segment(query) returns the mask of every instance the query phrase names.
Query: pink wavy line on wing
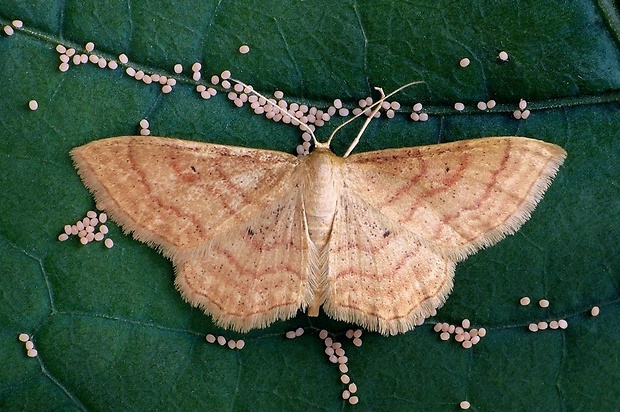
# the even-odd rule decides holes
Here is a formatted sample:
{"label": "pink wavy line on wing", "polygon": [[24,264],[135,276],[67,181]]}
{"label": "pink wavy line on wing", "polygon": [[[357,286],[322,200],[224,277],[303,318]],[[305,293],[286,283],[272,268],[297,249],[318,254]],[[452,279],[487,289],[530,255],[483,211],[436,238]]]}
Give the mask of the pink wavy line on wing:
{"label": "pink wavy line on wing", "polygon": [[[497,186],[498,175],[505,170],[510,156],[510,152],[512,145],[510,141],[506,141],[506,146],[502,160],[499,167],[491,173],[491,180],[486,186],[483,194],[477,198],[471,205],[461,208],[461,210],[450,215],[445,216],[441,221],[447,224],[458,217],[464,212],[479,209],[484,202],[490,198],[490,194],[493,188]],[[469,238],[464,238],[469,241],[474,240],[477,236]]]}
{"label": "pink wavy line on wing", "polygon": [[453,186],[463,179],[464,171],[469,167],[469,157],[467,153],[463,153],[459,158],[460,159],[459,166],[451,179],[446,177],[442,180],[448,184],[421,192],[415,203],[414,202],[400,221],[403,222],[411,221],[414,214],[422,205],[426,203],[426,199],[447,191]]}
{"label": "pink wavy line on wing", "polygon": [[[135,145],[130,143],[128,150],[128,159],[133,168],[140,179],[140,183],[144,186],[151,199],[161,208],[169,211],[178,217],[187,218],[187,213],[181,211],[177,208],[173,206],[164,204],[158,197],[153,194],[153,190],[147,179],[146,174],[141,169],[137,163],[133,151]],[[203,233],[203,225],[197,220],[195,216],[190,215],[189,219],[200,232]]]}
{"label": "pink wavy line on wing", "polygon": [[222,247],[216,247],[214,251],[224,256],[229,263],[240,273],[250,276],[251,278],[258,279],[262,277],[267,277],[271,274],[275,274],[288,273],[293,275],[301,281],[305,280],[305,278],[301,273],[301,266],[297,272],[289,264],[279,264],[268,269],[260,272],[258,270],[252,271],[247,268],[243,267],[230,251]]}

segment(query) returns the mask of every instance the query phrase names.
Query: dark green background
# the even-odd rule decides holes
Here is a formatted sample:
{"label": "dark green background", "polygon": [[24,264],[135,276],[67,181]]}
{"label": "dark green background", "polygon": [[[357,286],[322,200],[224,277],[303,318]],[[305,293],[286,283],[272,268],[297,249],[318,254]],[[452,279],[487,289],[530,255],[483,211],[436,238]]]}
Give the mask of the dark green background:
{"label": "dark green background", "polygon": [[[460,400],[469,399],[473,410],[620,410],[620,333],[620,259],[618,252],[620,205],[619,16],[612,1],[285,1],[265,1],[246,7],[231,1],[1,1],[0,26],[21,18],[26,27],[11,37],[0,34],[0,406],[2,410],[445,410],[457,410]],[[95,243],[83,248],[75,238],[62,244],[56,240],[64,225],[75,221],[95,205],[74,171],[68,153],[71,148],[99,138],[136,133],[140,118],[150,119],[152,134],[293,152],[300,135],[294,127],[274,123],[234,107],[222,94],[208,101],[200,100],[190,81],[181,81],[168,96],[117,71],[85,65],[58,72],[57,42],[80,47],[93,40],[99,53],[114,56],[126,52],[134,64],[158,73],[171,72],[174,64],[201,61],[206,78],[225,69],[265,93],[283,89],[288,99],[327,107],[335,97],[351,106],[378,85],[389,91],[412,80],[426,81],[397,95],[405,110],[395,119],[373,121],[356,150],[407,146],[495,135],[522,135],[560,144],[570,155],[530,221],[517,234],[459,264],[452,295],[433,321],[407,334],[387,338],[368,332],[360,349],[346,342],[351,377],[359,386],[360,405],[353,407],[340,400],[339,371],[326,361],[317,333],[322,326],[341,334],[349,325],[303,316],[245,335],[246,348],[238,352],[205,343],[203,334],[220,332],[207,316],[185,304],[174,289],[172,265],[153,250],[125,236],[111,223],[112,250]],[[432,328],[434,321],[458,322],[465,317],[490,332],[472,351],[438,339]],[[531,333],[525,328],[531,321],[567,318],[568,330]],[[429,122],[411,122],[406,111],[420,100],[431,115]],[[21,332],[32,333],[40,357],[30,360],[17,336]],[[526,98],[533,113],[527,121],[515,121],[511,115],[520,98]],[[341,154],[358,129],[353,125],[337,135],[333,147]],[[550,308],[520,307],[517,300],[524,295],[551,300]],[[476,101],[494,98],[499,104],[493,113],[474,110]],[[284,331],[305,325],[307,334],[293,342],[283,339]],[[458,100],[472,108],[460,114],[451,107]],[[593,305],[601,306],[601,316],[592,319],[588,312]],[[246,56],[236,52],[242,42],[252,47]],[[500,50],[509,52],[510,62],[497,62]],[[473,63],[464,70],[457,63],[466,55]],[[38,111],[27,110],[29,99],[39,100]],[[317,133],[324,139],[335,122]]]}

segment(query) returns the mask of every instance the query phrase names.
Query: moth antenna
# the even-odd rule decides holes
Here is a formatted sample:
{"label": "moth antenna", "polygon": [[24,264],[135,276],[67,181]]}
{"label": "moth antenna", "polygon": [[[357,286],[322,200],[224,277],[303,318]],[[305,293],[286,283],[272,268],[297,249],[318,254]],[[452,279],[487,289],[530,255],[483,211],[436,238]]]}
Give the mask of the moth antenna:
{"label": "moth antenna", "polygon": [[374,104],[370,107],[375,107],[368,116],[359,132],[343,156],[344,159],[351,153],[360,140],[362,135],[366,129],[369,124],[372,120],[377,112],[381,109],[384,100],[385,102],[386,96],[382,88],[378,87],[375,87],[375,90],[379,91],[381,96],[379,100]]}
{"label": "moth antenna", "polygon": [[369,116],[361,130],[356,137],[343,157],[347,157],[350,153],[355,147],[359,141],[363,132],[378,110],[374,110],[378,106],[380,111],[380,107],[383,101],[404,89],[413,85],[425,83],[424,81],[415,81],[406,84],[398,88],[386,95],[383,94],[383,89],[375,87],[375,89],[380,90],[382,96],[380,100],[372,104],[368,108],[352,118],[346,121],[334,129],[334,130],[328,139],[326,143],[329,148],[332,139],[337,132],[343,127],[366,113],[366,110],[370,109],[373,110],[372,115],[373,116]]}
{"label": "moth antenna", "polygon": [[270,99],[264,96],[260,93],[253,89],[252,85],[248,85],[241,81],[233,78],[229,78],[229,80],[241,85],[245,88],[249,89],[249,92],[261,98],[265,99],[265,101],[280,111],[282,115],[288,117],[294,125],[299,125],[303,130],[308,132],[311,136],[315,147],[323,146],[316,138],[312,130],[309,126],[290,114],[288,111],[282,108],[276,104]]}

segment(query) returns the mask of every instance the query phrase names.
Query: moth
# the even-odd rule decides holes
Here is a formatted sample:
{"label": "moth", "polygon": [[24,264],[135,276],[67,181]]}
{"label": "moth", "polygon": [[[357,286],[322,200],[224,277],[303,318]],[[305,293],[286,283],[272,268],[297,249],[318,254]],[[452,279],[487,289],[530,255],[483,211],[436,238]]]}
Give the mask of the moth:
{"label": "moth", "polygon": [[515,232],[529,217],[566,157],[566,151],[556,145],[523,137],[491,137],[409,148],[396,148],[349,155],[354,144],[343,157],[335,156],[327,143],[315,142],[315,150],[304,158],[276,151],[220,145],[159,137],[127,136],[97,140],[70,151],[83,184],[93,193],[98,207],[137,239],[161,251],[175,266],[175,284],[185,300],[209,313],[219,325],[243,332],[295,316],[301,310],[317,317],[320,307],[332,318],[356,324],[388,336],[412,330],[444,303],[452,288],[456,263]]}

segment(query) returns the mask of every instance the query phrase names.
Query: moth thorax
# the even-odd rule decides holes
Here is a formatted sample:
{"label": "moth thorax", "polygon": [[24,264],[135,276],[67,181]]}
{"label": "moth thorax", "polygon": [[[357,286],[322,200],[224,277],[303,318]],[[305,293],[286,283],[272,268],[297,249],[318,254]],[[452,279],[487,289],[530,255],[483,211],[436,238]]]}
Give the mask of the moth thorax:
{"label": "moth thorax", "polygon": [[310,237],[317,247],[321,248],[328,242],[339,196],[343,187],[342,170],[341,172],[342,159],[334,155],[331,151],[324,149],[316,149],[307,159],[307,169],[308,173],[306,177],[307,191],[305,192],[304,203]]}

